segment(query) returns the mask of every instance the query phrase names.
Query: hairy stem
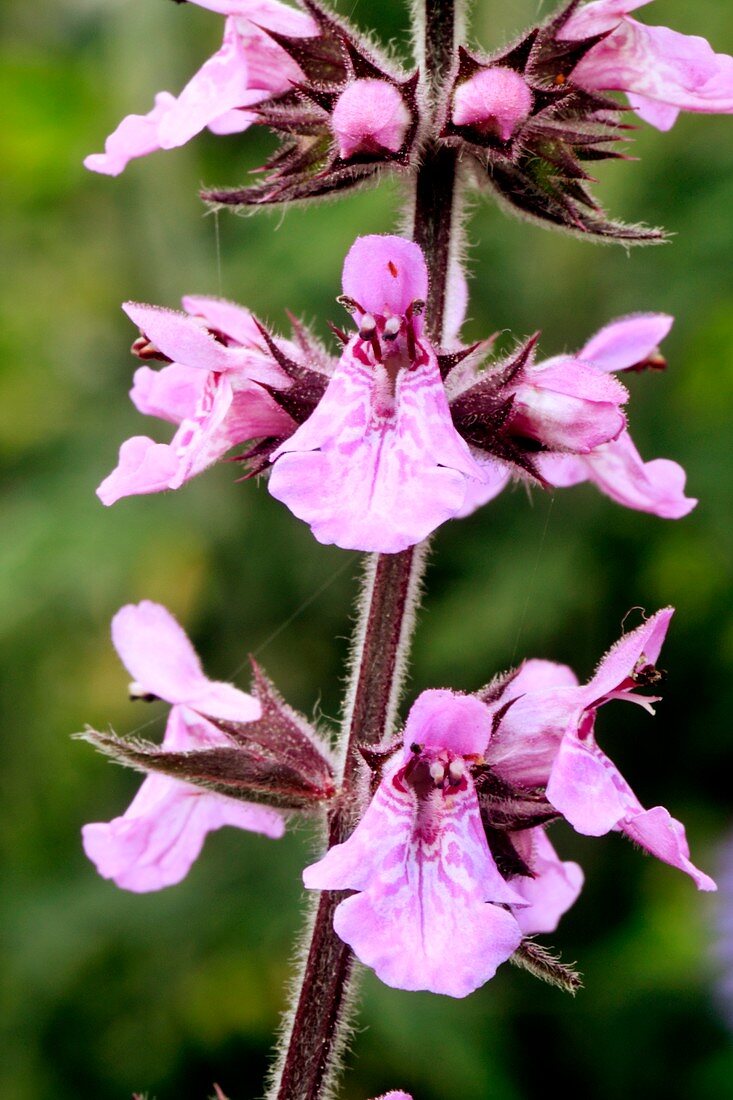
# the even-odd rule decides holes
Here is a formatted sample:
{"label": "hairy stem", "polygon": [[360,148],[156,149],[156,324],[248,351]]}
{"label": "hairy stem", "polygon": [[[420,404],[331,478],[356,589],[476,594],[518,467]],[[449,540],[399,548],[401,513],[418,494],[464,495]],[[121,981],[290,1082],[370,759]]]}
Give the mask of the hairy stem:
{"label": "hairy stem", "polygon": [[[338,804],[328,817],[328,848],[346,839],[366,806],[369,790],[368,773],[358,747],[381,742],[391,728],[401,686],[425,556],[425,547],[414,547],[400,554],[372,556],[367,563],[360,613],[353,642],[352,672],[342,728],[343,756],[341,791]],[[281,1100],[316,1100],[326,1094],[348,1035],[348,1013],[354,959],[350,948],[337,937],[333,929],[333,912],[345,895],[336,891],[322,891],[310,924],[310,938],[298,981],[295,1008],[289,1021],[271,1097]]]}
{"label": "hairy stem", "polygon": [[[457,204],[457,150],[429,142],[425,150],[416,179],[413,236],[426,255],[430,277],[430,283],[426,313],[427,332],[432,340],[439,344],[443,337],[450,266],[458,229]],[[462,11],[462,0],[425,0],[423,60],[428,92],[434,109],[438,106],[445,83],[451,72]]]}
{"label": "hairy stem", "polygon": [[[376,555],[368,560],[352,648],[352,664],[341,735],[342,779],[340,800],[329,816],[327,831],[328,848],[346,839],[364,810],[369,794],[368,774],[359,747],[378,744],[391,734],[404,676],[426,556],[426,545],[390,555]],[[333,931],[333,914],[344,895],[335,891],[323,891],[310,918],[305,952],[294,988],[293,1006],[285,1022],[268,1100],[322,1100],[331,1089],[348,1032],[354,961],[352,952]],[[429,144],[419,170],[415,187],[414,238],[424,251],[431,277],[426,323],[429,338],[439,344],[443,335],[447,286],[456,214],[456,158],[453,152]],[[460,0],[424,0],[424,66],[431,94],[437,98],[452,61]]]}

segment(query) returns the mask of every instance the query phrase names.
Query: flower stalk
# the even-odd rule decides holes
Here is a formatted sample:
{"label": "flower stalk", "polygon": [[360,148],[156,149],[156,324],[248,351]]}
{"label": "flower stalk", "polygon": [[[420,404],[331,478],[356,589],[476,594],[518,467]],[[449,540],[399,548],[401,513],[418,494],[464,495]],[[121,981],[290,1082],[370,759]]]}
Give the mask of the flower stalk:
{"label": "flower stalk", "polygon": [[[365,809],[369,795],[367,770],[359,748],[380,744],[390,732],[407,668],[407,659],[427,556],[427,543],[397,553],[372,555],[365,569],[359,612],[352,645],[352,664],[345,702],[340,749],[342,756],[341,795],[327,822],[327,849],[346,840]],[[327,1094],[339,1067],[339,1060],[348,1035],[355,961],[350,947],[338,938],[333,928],[334,911],[345,895],[341,891],[322,891],[309,922],[306,951],[294,986],[292,1007],[286,1015],[267,1100],[317,1100]],[[429,337],[439,344],[443,336],[448,279],[456,220],[456,150],[428,145],[415,181],[413,238],[424,251],[430,275],[426,322]],[[422,51],[429,93],[436,98],[450,71],[460,15],[460,0],[424,0]]]}

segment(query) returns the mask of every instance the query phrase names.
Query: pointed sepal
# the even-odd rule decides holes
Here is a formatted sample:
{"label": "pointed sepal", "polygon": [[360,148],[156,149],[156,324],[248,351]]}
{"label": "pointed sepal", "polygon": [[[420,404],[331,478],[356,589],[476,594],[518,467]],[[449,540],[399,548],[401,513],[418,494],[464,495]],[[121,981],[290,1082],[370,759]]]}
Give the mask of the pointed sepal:
{"label": "pointed sepal", "polygon": [[441,139],[447,144],[457,146],[472,159],[477,186],[489,189],[510,212],[545,225],[587,237],[632,244],[659,243],[665,239],[662,230],[610,220],[585,184],[595,182],[584,164],[605,159],[630,159],[612,147],[633,129],[622,122],[626,108],[610,96],[589,91],[574,82],[573,73],[584,57],[606,37],[606,33],[577,40],[562,39],[561,30],[578,5],[575,0],[540,26],[535,27],[514,45],[490,56],[474,55],[461,46],[458,52],[455,74],[441,125]]}
{"label": "pointed sepal", "polygon": [[315,810],[328,803],[335,793],[334,785],[318,786],[287,764],[255,749],[221,746],[206,749],[176,752],[163,750],[153,743],[138,739],[123,739],[113,734],[88,729],[78,736],[118,763],[145,773],[157,773],[228,797],[288,811],[302,811]]}
{"label": "pointed sepal", "polygon": [[303,783],[312,790],[321,792],[322,800],[329,800],[334,793],[334,771],[331,751],[326,741],[305,718],[287,704],[259,665],[250,658],[253,676],[251,691],[262,707],[262,716],[254,722],[234,722],[206,716],[206,720],[232,740],[241,750],[268,758],[301,777]]}
{"label": "pointed sepal", "polygon": [[[667,236],[662,229],[639,224],[631,225],[608,219],[588,191],[557,166],[556,158],[538,158],[528,154],[520,157],[516,164],[502,164],[486,161],[478,166],[478,179],[493,189],[501,203],[508,211],[546,227],[554,227],[580,236],[632,245],[655,244],[663,243]],[[554,150],[551,146],[547,151],[551,157]]]}
{"label": "pointed sepal", "polygon": [[291,385],[286,389],[264,386],[273,398],[292,418],[296,424],[301,424],[311,415],[323,397],[329,382],[329,375],[325,369],[326,356],[322,349],[298,321],[295,331],[296,339],[303,354],[301,361],[294,359],[280,348],[267,328],[256,319],[257,326],[272,357],[291,380]]}
{"label": "pointed sepal", "polygon": [[[311,415],[325,393],[333,367],[333,361],[322,346],[299,319],[289,314],[292,327],[292,338],[287,351],[275,338],[268,328],[256,318],[252,318],[262,337],[264,345],[275,363],[291,382],[285,387],[261,382],[262,387],[293,421],[293,430]],[[288,436],[283,435],[258,438],[250,442],[244,451],[230,459],[244,466],[245,473],[239,480],[248,480],[267,471],[271,464],[271,456]]]}
{"label": "pointed sepal", "polygon": [[[488,831],[517,832],[542,826],[559,819],[561,815],[548,801],[543,789],[533,789],[517,788],[500,777],[487,765],[477,765],[472,771],[482,817]],[[512,703],[501,709],[505,712]]]}
{"label": "pointed sepal", "polygon": [[538,441],[512,433],[512,416],[514,409],[514,392],[533,363],[539,333],[528,339],[506,358],[480,373],[475,369],[473,381],[464,380],[463,388],[450,397],[450,410],[455,427],[468,444],[490,456],[510,464],[540,484],[545,485],[535,461],[535,455],[542,449]]}
{"label": "pointed sepal", "polygon": [[526,970],[535,977],[557,988],[574,996],[583,986],[581,975],[571,965],[565,964],[547,948],[531,939],[524,939],[509,961],[519,968]]}
{"label": "pointed sepal", "polygon": [[260,667],[252,660],[253,679],[252,693],[261,705],[261,717],[251,722],[229,721],[201,713],[202,725],[212,726],[227,738],[222,744],[186,751],[169,751],[143,739],[123,739],[112,733],[88,729],[79,736],[116,761],[144,772],[156,772],[234,798],[292,811],[312,811],[328,804],[336,793],[331,752],[326,742],[304,718],[286,704]]}

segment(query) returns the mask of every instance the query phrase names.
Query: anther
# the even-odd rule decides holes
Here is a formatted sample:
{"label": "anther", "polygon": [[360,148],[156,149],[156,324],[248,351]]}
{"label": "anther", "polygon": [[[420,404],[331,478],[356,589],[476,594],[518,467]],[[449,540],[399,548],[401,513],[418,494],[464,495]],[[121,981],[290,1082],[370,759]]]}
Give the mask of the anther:
{"label": "anther", "polygon": [[432,779],[436,785],[442,783],[445,777],[445,768],[439,761],[434,761],[430,767],[429,772]]}
{"label": "anther", "polygon": [[128,694],[131,701],[136,701],[151,702],[156,701],[159,697],[154,694],[145,691],[143,685],[136,681],[132,681],[129,685],[128,690]]}
{"label": "anther", "polygon": [[363,339],[370,340],[376,331],[377,327],[377,323],[375,317],[369,313],[365,313],[361,319],[359,330],[359,336]]}
{"label": "anther", "polygon": [[451,779],[459,780],[463,777],[465,770],[464,762],[462,758],[457,758],[452,760],[449,766],[449,772]]}
{"label": "anther", "polygon": [[133,342],[130,350],[134,355],[143,360],[156,360],[167,363],[171,363],[171,359],[162,352],[143,334]]}
{"label": "anther", "polygon": [[396,316],[392,316],[387,318],[384,326],[383,333],[384,338],[390,341],[395,340],[399,334],[401,327],[401,318]]}
{"label": "anther", "polygon": [[352,314],[357,311],[363,313],[365,312],[356,300],[346,295],[341,295],[336,298],[337,303],[347,310],[348,312]]}

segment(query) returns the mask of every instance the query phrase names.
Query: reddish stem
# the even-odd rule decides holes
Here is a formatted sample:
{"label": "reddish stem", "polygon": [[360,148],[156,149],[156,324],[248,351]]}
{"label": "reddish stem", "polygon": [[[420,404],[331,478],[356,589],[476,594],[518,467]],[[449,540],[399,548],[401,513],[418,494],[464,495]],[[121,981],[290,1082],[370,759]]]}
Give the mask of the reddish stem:
{"label": "reddish stem", "polygon": [[[368,775],[358,747],[377,744],[390,734],[405,668],[407,650],[414,626],[414,613],[426,556],[424,546],[411,548],[398,554],[375,556],[367,570],[361,612],[353,643],[353,665],[342,734],[344,746],[341,796],[328,821],[328,848],[346,839],[364,810],[368,796]],[[333,931],[333,913],[345,894],[326,890],[320,895],[310,926],[307,953],[299,976],[292,1014],[282,1033],[280,1058],[273,1075],[270,1100],[320,1100],[332,1082],[348,1032],[348,1011],[354,964],[353,953]],[[414,237],[425,253],[430,275],[430,288],[426,319],[429,337],[438,344],[442,338],[454,218],[457,161],[454,152],[432,144],[426,149],[416,179]],[[425,66],[434,100],[438,96],[453,60],[457,19],[456,0],[425,0]]]}

